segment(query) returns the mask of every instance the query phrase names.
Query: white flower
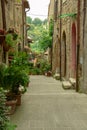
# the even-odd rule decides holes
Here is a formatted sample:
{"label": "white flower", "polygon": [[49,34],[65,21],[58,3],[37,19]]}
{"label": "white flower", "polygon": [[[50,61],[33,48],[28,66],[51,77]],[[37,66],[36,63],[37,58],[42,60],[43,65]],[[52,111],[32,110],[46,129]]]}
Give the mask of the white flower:
{"label": "white flower", "polygon": [[19,91],[22,92],[24,91],[24,86],[20,85],[19,87]]}

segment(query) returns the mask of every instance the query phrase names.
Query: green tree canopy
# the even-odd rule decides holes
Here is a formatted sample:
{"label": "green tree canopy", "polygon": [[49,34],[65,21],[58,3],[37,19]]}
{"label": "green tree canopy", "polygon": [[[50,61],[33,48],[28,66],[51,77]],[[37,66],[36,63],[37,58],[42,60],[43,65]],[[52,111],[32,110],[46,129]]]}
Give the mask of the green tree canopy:
{"label": "green tree canopy", "polygon": [[48,29],[47,24],[47,19],[46,19],[43,21],[42,22],[39,18],[35,18],[32,22],[32,24],[30,26],[30,30],[28,31],[28,35],[33,39],[33,43],[31,44],[31,48],[33,51],[40,52],[46,51],[46,50],[49,46],[51,49],[52,45],[52,41],[53,29],[53,22],[54,21],[50,20],[50,24]]}
{"label": "green tree canopy", "polygon": [[26,18],[27,23],[30,24],[32,23],[32,18],[28,16]]}
{"label": "green tree canopy", "polygon": [[42,20],[38,18],[35,18],[32,22],[35,26],[39,26],[38,25],[40,26],[42,24]]}

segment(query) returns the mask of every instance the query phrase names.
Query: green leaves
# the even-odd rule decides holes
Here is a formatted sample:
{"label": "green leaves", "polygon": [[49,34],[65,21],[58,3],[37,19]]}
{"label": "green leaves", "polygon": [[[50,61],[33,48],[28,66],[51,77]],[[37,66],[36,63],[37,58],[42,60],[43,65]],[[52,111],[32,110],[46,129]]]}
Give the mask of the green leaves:
{"label": "green leaves", "polygon": [[0,90],[0,130],[15,130],[15,126],[14,129],[12,129],[14,125],[12,125],[9,121],[9,119],[7,115],[8,109],[5,104],[6,100],[5,93],[3,89],[1,87]]}
{"label": "green leaves", "polygon": [[33,40],[34,41],[32,45],[31,43],[31,49],[34,51],[39,53],[42,52],[47,51],[45,50],[49,47],[50,49],[52,46],[52,42],[53,28],[53,21],[51,18],[49,28],[47,26],[47,19],[46,19],[43,21],[42,22],[39,18],[35,18],[31,23],[31,19],[29,18],[27,19],[30,19],[31,25],[30,26],[30,30],[28,32],[29,35]]}
{"label": "green leaves", "polygon": [[40,48],[42,48],[45,52],[47,48],[50,47],[51,49],[52,45],[52,38],[53,37],[49,36],[49,32],[46,30],[42,32],[42,36],[39,42]]}

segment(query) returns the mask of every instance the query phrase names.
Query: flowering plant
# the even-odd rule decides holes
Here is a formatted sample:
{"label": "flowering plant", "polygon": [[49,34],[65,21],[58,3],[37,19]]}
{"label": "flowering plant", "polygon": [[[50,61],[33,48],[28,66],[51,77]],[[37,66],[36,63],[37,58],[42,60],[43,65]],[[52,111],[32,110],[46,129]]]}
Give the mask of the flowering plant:
{"label": "flowering plant", "polygon": [[26,92],[26,88],[24,86],[20,85],[19,86],[19,92],[23,94],[24,93]]}

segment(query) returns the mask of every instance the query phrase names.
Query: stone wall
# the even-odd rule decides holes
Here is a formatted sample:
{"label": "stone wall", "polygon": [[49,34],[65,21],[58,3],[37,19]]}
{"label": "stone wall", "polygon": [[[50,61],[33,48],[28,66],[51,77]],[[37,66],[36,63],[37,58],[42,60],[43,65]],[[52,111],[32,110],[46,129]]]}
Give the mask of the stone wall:
{"label": "stone wall", "polygon": [[83,21],[83,39],[81,39],[82,41],[82,45],[83,45],[81,50],[80,48],[81,52],[81,58],[83,59],[80,59],[80,64],[82,68],[82,72],[83,72],[81,77],[80,78],[80,86],[81,92],[83,92],[87,94],[87,1],[85,1],[85,5],[82,6],[84,7],[82,11],[81,9],[81,19],[83,17],[84,18]]}

